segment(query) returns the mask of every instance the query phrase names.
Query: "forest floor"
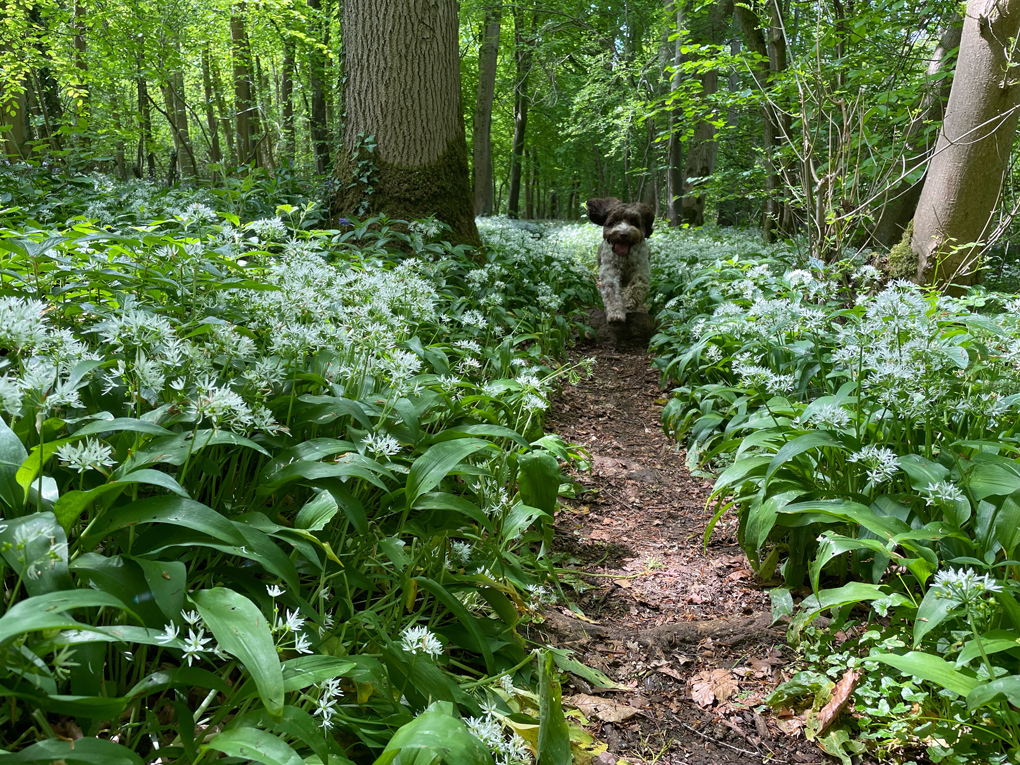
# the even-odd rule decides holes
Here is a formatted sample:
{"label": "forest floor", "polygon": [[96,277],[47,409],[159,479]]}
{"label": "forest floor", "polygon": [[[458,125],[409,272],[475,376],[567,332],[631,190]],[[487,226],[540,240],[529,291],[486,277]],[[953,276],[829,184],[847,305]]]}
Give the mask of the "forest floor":
{"label": "forest floor", "polygon": [[605,339],[576,353],[597,358],[595,377],[563,390],[553,401],[546,429],[590,450],[592,472],[572,474],[585,491],[564,502],[556,517],[556,548],[567,557],[561,565],[582,572],[564,582],[572,599],[585,616],[580,618],[565,607],[550,607],[540,628],[551,644],[572,649],[582,662],[607,674],[618,688],[595,687],[572,674],[564,685],[564,707],[579,709],[590,724],[588,730],[609,748],[594,763],[660,763],[664,765],[705,765],[747,763],[834,763],[798,733],[799,719],[779,717],[766,709],[764,700],[778,683],[788,678],[791,656],[781,626],[771,627],[769,600],[736,542],[736,519],[724,515],[706,547],[703,542],[711,483],[688,472],[683,453],[662,431],[659,417],[666,398],[645,347],[624,347]]}

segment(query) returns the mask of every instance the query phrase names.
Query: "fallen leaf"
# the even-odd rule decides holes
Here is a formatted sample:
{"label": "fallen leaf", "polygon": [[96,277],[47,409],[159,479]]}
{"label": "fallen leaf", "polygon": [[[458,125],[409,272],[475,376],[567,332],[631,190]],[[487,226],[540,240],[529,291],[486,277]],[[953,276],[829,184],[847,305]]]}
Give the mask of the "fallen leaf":
{"label": "fallen leaf", "polygon": [[673,678],[677,680],[682,680],[683,678],[679,673],[668,666],[658,667],[657,671],[663,674]]}
{"label": "fallen leaf", "polygon": [[788,735],[795,736],[804,728],[804,721],[798,717],[791,717],[789,718],[778,718],[776,721],[777,725],[782,732]]}
{"label": "fallen leaf", "polygon": [[816,718],[818,726],[818,735],[824,733],[845,707],[861,675],[860,670],[848,670],[834,687],[830,700],[819,712]]}
{"label": "fallen leaf", "polygon": [[692,687],[692,698],[699,706],[708,707],[716,700],[723,702],[735,693],[738,687],[735,679],[730,671],[723,669],[699,672],[691,679]]}
{"label": "fallen leaf", "polygon": [[579,694],[563,698],[563,702],[579,710],[587,717],[594,717],[606,722],[619,723],[639,714],[640,710],[636,708],[610,700],[585,694]]}

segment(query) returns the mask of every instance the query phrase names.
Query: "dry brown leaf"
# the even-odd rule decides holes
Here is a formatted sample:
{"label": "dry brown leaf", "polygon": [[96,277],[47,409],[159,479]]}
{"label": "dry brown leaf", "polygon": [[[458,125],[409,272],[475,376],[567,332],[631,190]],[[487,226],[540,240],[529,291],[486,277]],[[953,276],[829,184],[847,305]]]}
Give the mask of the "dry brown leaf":
{"label": "dry brown leaf", "polygon": [[829,701],[819,712],[816,718],[820,736],[831,725],[845,707],[861,675],[860,670],[848,670],[836,685]]}
{"label": "dry brown leaf", "polygon": [[683,679],[680,673],[668,666],[657,667],[657,671],[663,674],[673,678],[677,680],[681,680]]}
{"label": "dry brown leaf", "polygon": [[796,717],[791,717],[789,718],[778,718],[776,721],[777,725],[782,732],[788,735],[795,736],[803,729],[804,725],[803,719]]}
{"label": "dry brown leaf", "polygon": [[607,699],[583,694],[578,694],[563,698],[563,702],[578,709],[587,717],[595,717],[605,722],[616,723],[624,721],[639,713],[639,709]]}
{"label": "dry brown leaf", "polygon": [[717,700],[723,702],[735,693],[738,687],[736,680],[729,670],[720,669],[697,673],[692,679],[692,699],[701,706],[707,707]]}

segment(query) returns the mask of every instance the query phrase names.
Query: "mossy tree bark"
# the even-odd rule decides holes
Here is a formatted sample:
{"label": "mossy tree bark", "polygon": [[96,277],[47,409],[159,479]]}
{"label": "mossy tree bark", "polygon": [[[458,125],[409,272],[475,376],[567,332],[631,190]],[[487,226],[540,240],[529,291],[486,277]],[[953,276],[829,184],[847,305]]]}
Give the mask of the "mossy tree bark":
{"label": "mossy tree bark", "polygon": [[[458,4],[456,0],[345,0],[343,11],[346,124],[343,149],[336,161],[337,196],[335,212],[342,214],[383,212],[392,217],[410,220],[432,215],[451,227],[451,240],[456,243],[480,244],[473,211],[461,99],[458,35]],[[366,157],[365,138],[375,135],[375,152]]]}
{"label": "mossy tree bark", "polygon": [[913,221],[912,249],[918,254],[917,281],[928,284],[971,284],[977,279],[980,247],[973,244],[989,240],[1017,127],[1020,98],[1020,81],[1009,55],[1020,30],[1020,0],[969,0],[962,31],[958,60],[945,117]]}

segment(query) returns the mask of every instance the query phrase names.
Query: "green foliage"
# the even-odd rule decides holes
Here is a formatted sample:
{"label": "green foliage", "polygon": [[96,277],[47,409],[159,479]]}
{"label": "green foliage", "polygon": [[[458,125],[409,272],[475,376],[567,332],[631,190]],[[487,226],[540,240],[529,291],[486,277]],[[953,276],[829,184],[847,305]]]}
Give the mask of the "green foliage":
{"label": "green foliage", "polygon": [[[793,614],[789,638],[802,646],[809,669],[776,692],[776,705],[808,696],[817,712],[832,690],[817,679],[819,670],[835,682],[848,670],[864,667],[867,678],[854,694],[858,734],[882,747],[925,747],[935,761],[962,762],[977,756],[999,761],[1020,742],[1020,721],[1008,703],[1015,691],[1020,586],[1016,583],[1020,485],[1018,438],[1020,377],[1014,355],[1020,330],[1013,297],[974,292],[958,299],[927,292],[904,280],[879,285],[877,270],[849,259],[827,264],[780,249],[765,250],[748,239],[718,240],[688,234],[660,264],[660,332],[652,341],[663,378],[676,386],[662,417],[665,428],[688,441],[689,461],[718,471],[712,501],[716,510],[707,535],[726,512],[736,513],[739,541],[762,580],[784,580],[772,599],[778,616]],[[835,617],[827,632],[851,636],[834,658],[821,649],[810,655],[803,642],[821,639],[811,624],[824,611]],[[906,705],[888,700],[872,711],[876,679],[885,698],[901,687]],[[827,743],[846,755],[850,741],[843,732]],[[807,586],[811,594],[794,607],[792,594]]]}
{"label": "green foliage", "polygon": [[913,233],[913,221],[905,229],[900,242],[893,246],[888,255],[887,271],[890,278],[912,280],[916,278],[917,274],[918,256],[913,252],[911,241]]}
{"label": "green foliage", "polygon": [[[5,349],[0,386],[0,573],[7,594],[0,618],[0,745],[17,761],[138,762],[153,755],[182,764],[223,754],[261,763],[380,761],[523,762],[529,747],[514,731],[533,719],[550,751],[570,750],[548,667],[540,669],[548,692],[529,694],[535,655],[514,628],[543,598],[545,527],[561,484],[560,462],[584,455],[541,431],[547,396],[560,377],[576,377],[583,368],[556,364],[577,331],[580,310],[594,295],[588,267],[527,233],[493,230],[483,266],[441,240],[442,227],[434,221],[407,224],[376,217],[331,230],[306,230],[315,207],[258,199],[259,184],[230,211],[204,192],[163,194],[138,183],[125,188],[91,175],[82,197],[65,199],[66,212],[102,203],[109,219],[78,218],[57,229],[42,223],[47,197],[33,193],[30,175],[13,179],[19,195],[0,229],[0,344]],[[56,736],[61,717],[82,728],[72,756]],[[290,218],[248,216],[268,208]]]}

